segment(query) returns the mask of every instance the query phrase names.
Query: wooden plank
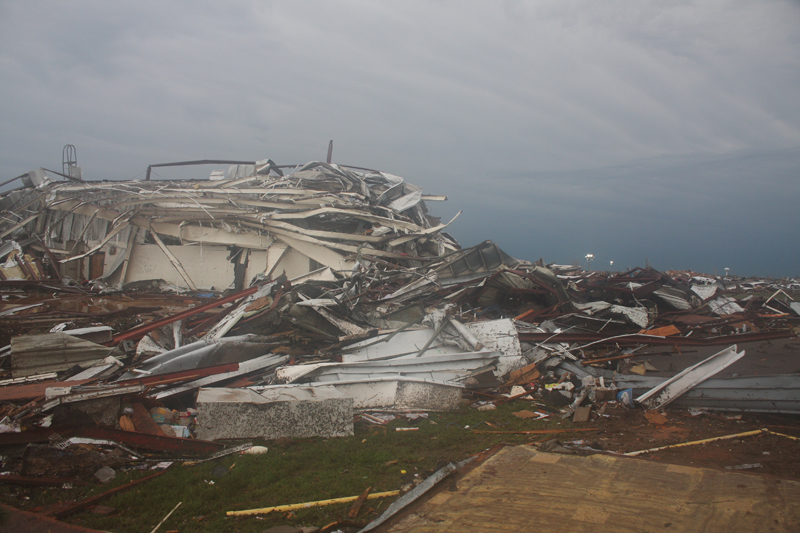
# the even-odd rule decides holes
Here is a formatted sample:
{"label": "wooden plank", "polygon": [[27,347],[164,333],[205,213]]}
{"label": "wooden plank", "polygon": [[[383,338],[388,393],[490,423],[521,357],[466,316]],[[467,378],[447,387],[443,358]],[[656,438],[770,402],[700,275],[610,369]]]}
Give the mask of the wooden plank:
{"label": "wooden plank", "polygon": [[650,335],[664,337],[681,334],[680,330],[674,325],[670,325],[662,327],[646,330],[641,330],[639,333],[643,335]]}
{"label": "wooden plank", "polygon": [[530,382],[536,380],[540,377],[540,373],[536,367],[536,363],[532,363],[513,371],[509,375],[507,385],[515,385]]}

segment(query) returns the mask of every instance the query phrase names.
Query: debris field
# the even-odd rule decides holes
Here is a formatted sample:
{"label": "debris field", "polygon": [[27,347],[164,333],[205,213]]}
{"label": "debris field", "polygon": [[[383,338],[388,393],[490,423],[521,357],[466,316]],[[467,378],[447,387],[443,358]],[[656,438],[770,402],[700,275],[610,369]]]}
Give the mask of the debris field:
{"label": "debris field", "polygon": [[[709,437],[757,448],[748,438],[772,439],[791,450],[800,436],[800,382],[797,333],[800,329],[800,294],[796,280],[755,281],[638,267],[624,272],[582,271],[580,267],[514,259],[490,240],[465,249],[447,232],[449,224],[432,215],[428,204],[445,200],[386,172],[319,162],[283,167],[269,160],[234,163],[201,179],[167,181],[146,179],[138,181],[86,181],[38,169],[19,177],[19,187],[0,194],[0,449],[3,484],[108,483],[119,470],[156,459],[203,461],[252,450],[254,440],[348,437],[354,434],[354,423],[385,427],[389,421],[463,409],[490,411],[509,402],[523,402],[518,417],[604,428],[601,436],[543,434],[536,439],[541,453],[649,455],[659,447],[659,460],[681,462],[680,449]],[[454,463],[447,471],[383,497],[414,500],[463,465]],[[733,465],[737,470],[800,477],[800,473],[755,462]],[[99,504],[83,501],[43,512],[58,519]],[[701,466],[726,468],[706,446]]]}

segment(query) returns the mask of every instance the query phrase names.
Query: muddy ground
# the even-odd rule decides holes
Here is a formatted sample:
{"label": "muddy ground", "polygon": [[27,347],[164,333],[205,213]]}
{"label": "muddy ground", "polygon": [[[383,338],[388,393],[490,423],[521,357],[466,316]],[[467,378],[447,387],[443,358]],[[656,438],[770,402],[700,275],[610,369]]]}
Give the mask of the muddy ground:
{"label": "muddy ground", "polygon": [[670,448],[636,456],[642,459],[689,466],[722,469],[733,469],[742,473],[766,474],[788,479],[800,480],[800,415],[709,413],[694,416],[687,410],[662,410],[665,420],[649,421],[642,409],[607,409],[606,416],[593,419],[590,425],[600,428],[599,432],[583,438],[586,444],[611,452],[625,453],[766,429],[786,436],[764,433],[675,448]]}
{"label": "muddy ground", "polygon": [[[752,465],[758,466],[736,470],[743,473],[765,474],[790,479],[800,479],[800,414],[741,413],[712,411],[695,416],[685,409],[673,409],[668,406],[662,412],[665,416],[664,421],[655,416],[648,420],[643,409],[607,409],[604,416],[592,415],[592,423],[602,430],[588,440],[595,439],[603,450],[626,453],[640,450],[764,429],[794,437],[799,440],[767,433],[659,451],[638,456],[639,458],[690,466],[722,469]],[[785,374],[800,373],[800,339],[792,338],[739,345],[737,349],[745,351],[745,356],[714,377]],[[643,349],[632,359],[633,363],[647,361],[659,370],[646,375],[669,377],[717,352],[727,346],[689,347],[679,350],[666,347],[652,347]]]}

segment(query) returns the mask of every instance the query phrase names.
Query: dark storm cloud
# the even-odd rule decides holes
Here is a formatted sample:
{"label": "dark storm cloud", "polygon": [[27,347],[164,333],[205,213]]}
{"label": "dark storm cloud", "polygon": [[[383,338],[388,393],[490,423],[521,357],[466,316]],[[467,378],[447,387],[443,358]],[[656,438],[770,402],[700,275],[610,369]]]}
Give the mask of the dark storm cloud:
{"label": "dark storm cloud", "polygon": [[768,274],[799,275],[798,252],[784,244],[795,234],[800,111],[800,9],[795,2],[453,2],[100,2],[11,2],[0,5],[0,169],[4,180],[38,166],[57,167],[63,144],[74,143],[87,179],[127,179],[142,173],[148,163],[201,158],[272,158],[285,164],[323,158],[329,138],[335,139],[335,161],[381,169],[404,176],[431,192],[451,194],[449,205],[432,207],[445,215],[467,208],[452,230],[466,245],[491,237],[522,257],[566,262],[590,252],[639,266],[646,258],[658,267],[722,268],[718,264]]}
{"label": "dark storm cloud", "polygon": [[474,183],[455,189],[451,197],[453,203],[472,213],[453,232],[457,238],[493,238],[512,255],[570,262],[583,259],[588,252],[595,256],[595,268],[607,268],[613,259],[615,269],[644,265],[646,261],[660,269],[691,269],[720,274],[727,265],[738,275],[785,275],[797,272],[798,258],[794,228],[800,227],[800,189],[797,185],[800,162],[800,148],[762,153],[753,152],[713,157],[661,157],[619,166],[584,171],[531,173],[517,176],[498,176],[485,186]]}

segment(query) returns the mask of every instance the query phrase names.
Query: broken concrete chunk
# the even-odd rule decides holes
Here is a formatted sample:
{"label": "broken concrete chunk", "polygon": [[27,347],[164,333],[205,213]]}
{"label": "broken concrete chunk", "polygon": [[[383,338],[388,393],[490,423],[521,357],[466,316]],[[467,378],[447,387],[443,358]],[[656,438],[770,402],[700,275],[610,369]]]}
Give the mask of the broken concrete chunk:
{"label": "broken concrete chunk", "polygon": [[102,483],[104,484],[116,478],[116,473],[111,467],[105,466],[95,472],[94,477],[98,479]]}
{"label": "broken concrete chunk", "polygon": [[583,406],[581,407],[577,407],[574,414],[573,418],[573,422],[578,423],[584,422],[588,422],[590,416],[591,410],[591,406]]}
{"label": "broken concrete chunk", "polygon": [[246,438],[263,438],[267,439],[348,436],[353,435],[353,399],[339,392],[333,387],[272,387],[260,394],[250,389],[204,388],[200,389],[197,400],[198,418],[197,437],[203,440]]}

